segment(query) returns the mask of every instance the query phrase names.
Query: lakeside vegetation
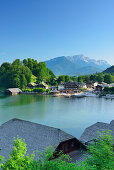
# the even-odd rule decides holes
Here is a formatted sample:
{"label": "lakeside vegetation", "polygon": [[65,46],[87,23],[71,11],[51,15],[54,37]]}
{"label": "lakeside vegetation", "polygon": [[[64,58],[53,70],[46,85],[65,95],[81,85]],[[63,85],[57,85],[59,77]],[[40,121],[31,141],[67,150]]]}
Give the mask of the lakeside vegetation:
{"label": "lakeside vegetation", "polygon": [[2,162],[0,165],[1,169],[6,170],[26,170],[24,169],[31,170],[113,170],[114,168],[114,163],[113,165],[114,160],[113,143],[113,139],[109,131],[105,132],[103,132],[103,134],[98,136],[98,138],[94,140],[94,143],[90,144],[87,148],[87,154],[85,154],[85,159],[80,164],[79,162],[73,163],[68,155],[65,155],[60,153],[59,156],[61,156],[57,159],[54,159],[53,161],[53,155],[54,151],[53,151],[52,147],[47,148],[44,153],[42,153],[38,151],[39,159],[36,160],[35,158],[35,154],[34,153],[30,155],[26,155],[27,151],[27,146],[24,140],[18,138],[14,140],[13,148],[9,156],[9,159],[7,160],[4,159],[4,157],[0,156],[0,161]]}
{"label": "lakeside vegetation", "polygon": [[100,83],[103,82],[110,84],[110,83],[114,83],[114,74],[106,73],[98,73],[90,75],[74,76],[62,75],[58,77],[56,77],[52,71],[48,68],[47,68],[45,63],[43,62],[39,62],[38,64],[37,60],[36,60],[29,58],[27,59],[23,59],[25,60],[21,61],[18,59],[17,59],[11,63],[6,62],[1,65],[0,68],[0,87],[5,88],[18,88],[25,89],[30,82],[33,82],[38,84],[43,81],[49,85],[52,86],[57,86],[59,83],[64,82],[72,81],[77,82],[85,83],[90,82],[94,82],[96,81]]}
{"label": "lakeside vegetation", "polygon": [[36,88],[32,89],[28,88],[26,89],[22,89],[23,92],[32,92],[45,93],[45,92],[49,93],[50,91],[50,89],[38,88]]}
{"label": "lakeside vegetation", "polygon": [[114,94],[114,87],[105,87],[103,91],[104,91],[105,94]]}

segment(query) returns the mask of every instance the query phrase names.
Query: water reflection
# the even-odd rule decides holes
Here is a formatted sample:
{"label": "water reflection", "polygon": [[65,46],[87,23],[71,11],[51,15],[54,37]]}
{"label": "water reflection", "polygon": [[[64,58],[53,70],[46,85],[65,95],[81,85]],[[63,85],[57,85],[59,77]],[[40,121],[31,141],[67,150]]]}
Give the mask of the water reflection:
{"label": "water reflection", "polygon": [[69,98],[57,97],[46,96],[30,95],[18,95],[16,96],[0,96],[0,124],[1,124],[10,119],[14,118],[18,118],[31,121],[42,124],[63,129],[67,132],[77,137],[79,137],[85,128],[89,126],[98,121],[108,122],[112,120],[114,117],[114,100],[107,100],[100,98],[94,98],[96,97],[90,98],[75,98],[73,99]]}

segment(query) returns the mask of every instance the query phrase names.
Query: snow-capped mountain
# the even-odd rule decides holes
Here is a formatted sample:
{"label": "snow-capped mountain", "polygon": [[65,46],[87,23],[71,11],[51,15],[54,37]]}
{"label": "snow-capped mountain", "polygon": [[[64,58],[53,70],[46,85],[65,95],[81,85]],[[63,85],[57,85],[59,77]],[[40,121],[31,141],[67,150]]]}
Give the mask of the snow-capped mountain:
{"label": "snow-capped mountain", "polygon": [[103,71],[104,70],[109,67],[110,67],[110,65],[107,61],[103,60],[97,60],[88,58],[90,57],[86,57],[83,55],[76,55],[72,56],[67,56],[57,57],[53,59],[46,61],[46,63],[47,67],[51,69],[56,75],[66,74],[71,75],[77,75],[86,74],[90,74]]}

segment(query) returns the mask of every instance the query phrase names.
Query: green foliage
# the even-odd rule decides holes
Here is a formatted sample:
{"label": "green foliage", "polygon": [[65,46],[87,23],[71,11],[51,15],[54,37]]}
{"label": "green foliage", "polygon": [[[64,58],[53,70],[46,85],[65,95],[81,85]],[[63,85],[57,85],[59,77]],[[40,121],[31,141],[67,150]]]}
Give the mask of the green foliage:
{"label": "green foliage", "polygon": [[106,131],[108,132],[102,132],[102,134],[99,133],[99,137],[96,139],[95,138],[95,143],[93,143],[88,146],[88,150],[89,154],[91,154],[90,156],[86,155],[86,158],[79,166],[80,169],[82,167],[88,170],[113,170],[114,168],[114,160],[113,143],[114,141],[110,133],[110,131]]}
{"label": "green foliage", "polygon": [[104,77],[104,82],[109,84],[113,82],[113,76],[110,74],[106,74]]}
{"label": "green foliage", "polygon": [[57,81],[58,83],[65,82],[65,75],[62,75],[58,77]]}
{"label": "green foliage", "polygon": [[22,63],[19,59],[14,60],[12,64],[8,63],[7,62],[2,64],[0,68],[0,86],[2,86],[6,88],[15,87],[21,88],[25,88],[30,81],[39,83],[43,81],[46,82],[48,82],[51,86],[51,84],[53,85],[57,84],[55,82],[55,76],[51,70],[47,68],[45,63],[43,62],[39,62],[38,64],[37,60],[36,60],[29,58],[28,59],[24,59]]}
{"label": "green foliage", "polygon": [[114,94],[114,87],[105,87],[103,91],[107,93],[109,93]]}
{"label": "green foliage", "polygon": [[65,75],[65,82],[69,82],[70,81],[70,77],[67,75]]}
{"label": "green foliage", "polygon": [[33,92],[37,92],[42,93],[46,92],[46,89],[40,88],[35,88],[34,87]]}
{"label": "green foliage", "polygon": [[32,74],[31,78],[31,82],[36,83],[37,79],[37,77]]}
{"label": "green foliage", "polygon": [[42,82],[43,81],[49,83],[47,84],[51,84],[51,82],[53,86],[53,82],[52,82],[55,77],[55,76],[51,70],[47,68],[45,62],[39,62],[38,64],[37,60],[32,59],[28,58],[29,59],[24,59],[23,62],[23,64],[29,68],[34,76],[38,77],[37,78],[35,82],[38,83]]}
{"label": "green foliage", "polygon": [[35,88],[33,89],[22,89],[23,92],[36,92],[41,93],[48,92],[49,94],[50,90],[48,88],[47,90],[43,88]]}
{"label": "green foliage", "polygon": [[96,81],[100,83],[103,82],[104,82],[104,77],[103,73],[99,73],[98,75],[97,73],[96,80]]}
{"label": "green foliage", "polygon": [[87,82],[100,82],[98,83],[104,82],[109,84],[114,82],[114,75],[109,74],[97,73],[95,74],[87,75],[83,75],[82,77],[82,75],[77,77],[75,76],[71,76],[70,79],[75,82],[82,82],[80,83]]}
{"label": "green foliage", "polygon": [[84,81],[82,76],[79,76],[78,78],[78,82],[83,83]]}
{"label": "green foliage", "polygon": [[46,92],[49,93],[50,93],[50,89],[46,89]]}
{"label": "green foliage", "polygon": [[25,88],[28,82],[29,83],[31,80],[31,72],[29,68],[25,66],[24,67],[18,58],[17,60],[15,60],[12,64],[8,63],[3,63],[0,68],[0,85],[5,87],[6,88],[14,87],[14,88],[16,87],[21,88]]}
{"label": "green foliage", "polygon": [[78,81],[78,77],[76,76],[72,76],[70,77],[71,81],[76,82]]}
{"label": "green foliage", "polygon": [[19,170],[30,169],[29,167],[31,166],[34,159],[34,154],[32,154],[29,156],[30,155],[25,156],[25,155],[27,151],[27,149],[25,141],[21,139],[17,138],[18,139],[14,139],[13,149],[10,154],[9,157],[10,158],[6,161],[3,160],[3,156],[2,159],[3,163],[1,164],[1,168],[4,170]]}

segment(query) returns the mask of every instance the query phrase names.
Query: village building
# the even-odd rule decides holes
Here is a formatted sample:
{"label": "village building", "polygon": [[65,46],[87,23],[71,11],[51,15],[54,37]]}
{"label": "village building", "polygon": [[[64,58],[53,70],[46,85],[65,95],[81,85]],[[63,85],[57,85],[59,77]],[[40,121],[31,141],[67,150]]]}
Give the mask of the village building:
{"label": "village building", "polygon": [[76,82],[65,82],[67,83],[59,84],[58,86],[58,90],[63,93],[76,93],[80,91],[79,88],[79,84],[78,86]]}
{"label": "village building", "polygon": [[95,89],[98,84],[98,82],[87,82],[86,85],[87,88],[91,88]]}
{"label": "village building", "polygon": [[5,123],[0,126],[0,155],[4,156],[7,159],[10,152],[13,146],[13,140],[15,139],[13,138],[18,136],[20,138],[25,139],[26,145],[27,143],[28,154],[32,154],[34,150],[37,158],[38,158],[37,151],[39,151],[43,153],[47,147],[52,146],[55,151],[54,156],[57,157],[57,155],[62,149],[63,153],[65,153],[78,152],[78,156],[81,155],[80,148],[84,150],[86,149],[85,145],[78,140],[78,139],[71,135],[67,133],[62,130],[55,128],[27,121],[18,119],[12,119]]}
{"label": "village building", "polygon": [[109,84],[109,87],[114,87],[114,83],[110,83],[112,84]]}
{"label": "village building", "polygon": [[60,91],[65,89],[65,83],[60,83],[58,86],[58,90]]}
{"label": "village building", "polygon": [[81,134],[80,140],[83,144],[87,144],[94,141],[94,139],[98,137],[99,134],[97,133],[100,132],[100,134],[103,134],[103,130],[105,133],[107,130],[111,130],[111,134],[114,138],[114,120],[113,120],[109,123],[98,122],[92,125],[85,129],[85,130],[82,135]]}
{"label": "village building", "polygon": [[32,82],[30,82],[27,86],[27,88],[31,88],[32,89],[36,87],[36,83]]}
{"label": "village building", "polygon": [[59,93],[58,88],[54,86],[50,87],[50,94],[54,95],[58,93]]}
{"label": "village building", "polygon": [[50,90],[55,91],[57,91],[57,87],[56,86],[52,86],[51,88],[50,86]]}
{"label": "village building", "polygon": [[110,85],[106,84],[98,84],[95,89],[96,91],[100,93],[104,91],[102,90],[106,87],[110,87]]}
{"label": "village building", "polygon": [[85,88],[86,89],[87,88],[86,83],[76,82],[76,84],[77,84],[79,88]]}
{"label": "village building", "polygon": [[43,82],[41,82],[34,87],[36,88],[40,88],[49,89],[49,87],[46,83],[42,81]]}
{"label": "village building", "polygon": [[5,94],[12,95],[16,95],[21,93],[22,91],[18,88],[10,88],[5,90]]}

